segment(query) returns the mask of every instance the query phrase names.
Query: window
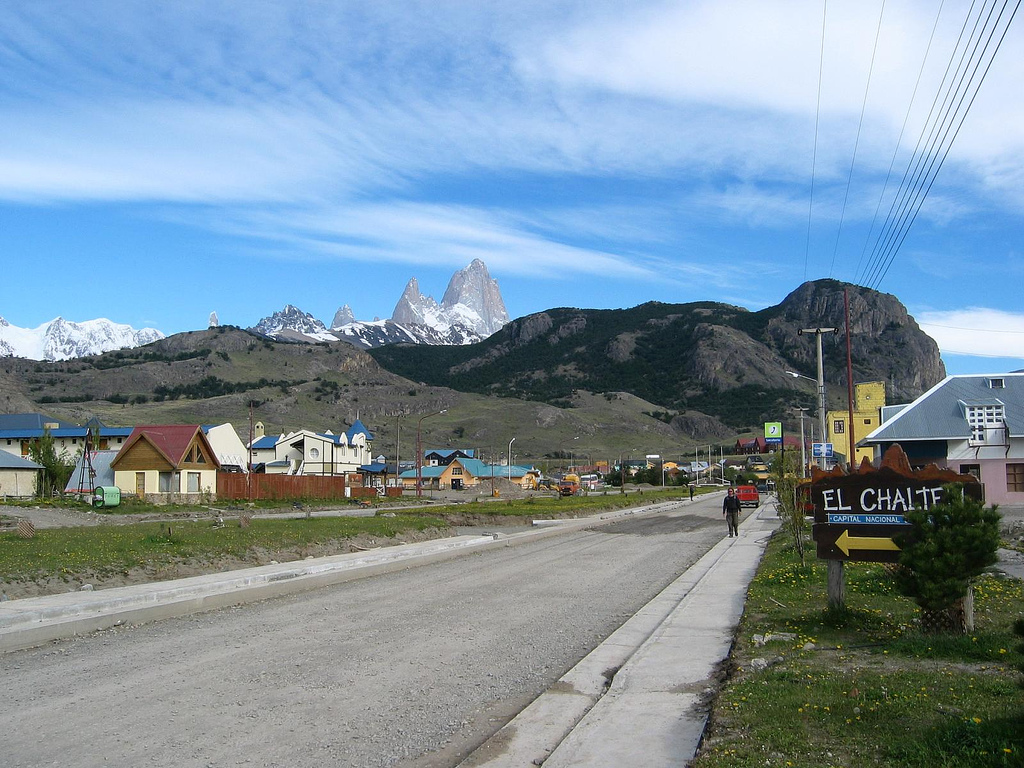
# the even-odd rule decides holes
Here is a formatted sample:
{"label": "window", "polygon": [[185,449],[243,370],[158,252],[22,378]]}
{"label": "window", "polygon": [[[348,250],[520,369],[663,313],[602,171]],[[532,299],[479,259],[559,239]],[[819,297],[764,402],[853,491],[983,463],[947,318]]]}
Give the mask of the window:
{"label": "window", "polygon": [[159,493],[173,493],[178,491],[178,474],[171,472],[159,472]]}
{"label": "window", "polygon": [[969,474],[975,476],[980,482],[981,478],[981,473],[980,464],[961,464],[958,471],[962,474]]}
{"label": "window", "polygon": [[1007,492],[1024,492],[1024,464],[1006,464],[1007,484]]}
{"label": "window", "polygon": [[310,449],[309,454],[311,459],[318,459],[320,455],[320,450],[314,447]]}
{"label": "window", "polygon": [[462,476],[463,472],[462,468],[460,466],[456,466],[452,468],[452,475],[457,475]]}
{"label": "window", "polygon": [[1004,426],[1004,408],[1002,404],[987,404],[966,406],[966,419],[971,429],[971,442],[981,444],[988,442],[986,433],[986,429],[990,430]]}
{"label": "window", "polygon": [[989,387],[995,389],[1000,389],[1005,388],[1004,379],[1002,378],[993,378],[989,380]]}
{"label": "window", "polygon": [[845,422],[841,420],[834,420],[832,434],[845,434]]}
{"label": "window", "polygon": [[872,424],[872,420],[870,419],[864,419],[863,422],[866,425],[870,425]]}
{"label": "window", "polygon": [[187,472],[187,493],[199,493],[200,489],[200,478],[201,476],[199,472]]}

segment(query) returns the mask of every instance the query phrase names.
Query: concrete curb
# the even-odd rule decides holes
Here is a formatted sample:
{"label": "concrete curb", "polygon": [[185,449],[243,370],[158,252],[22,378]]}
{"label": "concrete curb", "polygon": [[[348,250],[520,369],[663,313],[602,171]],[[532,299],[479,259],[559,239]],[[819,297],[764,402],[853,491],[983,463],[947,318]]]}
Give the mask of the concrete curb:
{"label": "concrete curb", "polygon": [[57,639],[79,635],[127,623],[142,623],[271,598],[450,559],[496,547],[508,547],[630,517],[653,515],[681,505],[681,500],[609,512],[594,517],[567,519],[560,525],[542,527],[508,535],[461,536],[320,558],[276,564],[176,580],[0,602],[0,653],[32,647]]}
{"label": "concrete curb", "polygon": [[768,540],[779,522],[773,508],[763,507],[741,524],[740,537],[721,541],[557,682],[460,764],[460,768],[518,768],[525,765],[611,767],[635,766],[640,767],[677,766],[693,758],[702,736],[707,716],[702,703],[719,664],[728,657],[745,601],[747,587],[757,568]]}

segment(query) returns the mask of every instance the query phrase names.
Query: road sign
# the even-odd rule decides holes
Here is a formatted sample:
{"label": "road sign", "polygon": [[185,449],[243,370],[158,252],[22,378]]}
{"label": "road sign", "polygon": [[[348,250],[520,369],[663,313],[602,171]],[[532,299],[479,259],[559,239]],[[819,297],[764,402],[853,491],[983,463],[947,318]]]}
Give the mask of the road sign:
{"label": "road sign", "polygon": [[766,444],[773,445],[781,445],[782,441],[783,430],[781,422],[766,422],[764,426],[765,430],[764,435]]}
{"label": "road sign", "polygon": [[[814,508],[813,537],[817,545],[818,557],[824,559],[893,563],[898,562],[900,550],[894,538],[909,528],[905,514],[916,508],[929,510],[942,500],[945,485],[953,481],[962,484],[965,494],[978,499],[983,499],[982,487],[973,476],[960,475],[952,471],[933,468],[914,473],[900,450],[906,465],[898,470],[886,466],[874,471],[844,475],[820,473],[810,487],[810,500]],[[830,447],[829,442],[814,446]]]}
{"label": "road sign", "polygon": [[905,530],[905,526],[885,525],[840,525],[826,523],[813,525],[813,537],[816,543],[818,558],[823,559],[892,563],[898,562],[900,550],[893,538],[900,530]]}
{"label": "road sign", "polygon": [[833,458],[833,443],[812,443],[812,458]]}

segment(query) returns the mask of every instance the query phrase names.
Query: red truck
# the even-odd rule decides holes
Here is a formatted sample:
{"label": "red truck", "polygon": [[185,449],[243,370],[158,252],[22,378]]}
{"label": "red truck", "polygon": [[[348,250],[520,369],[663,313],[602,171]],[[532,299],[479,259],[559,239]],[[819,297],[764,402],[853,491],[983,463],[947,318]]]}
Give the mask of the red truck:
{"label": "red truck", "polygon": [[760,503],[760,495],[755,485],[740,485],[735,490],[735,494],[739,501],[741,506],[747,506],[758,507]]}

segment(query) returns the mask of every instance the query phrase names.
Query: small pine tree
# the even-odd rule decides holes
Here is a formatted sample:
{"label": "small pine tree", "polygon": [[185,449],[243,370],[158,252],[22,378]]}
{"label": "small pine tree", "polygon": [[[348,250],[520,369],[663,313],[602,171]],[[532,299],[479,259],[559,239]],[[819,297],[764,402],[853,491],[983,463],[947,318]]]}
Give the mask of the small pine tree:
{"label": "small pine tree", "polygon": [[906,514],[908,529],[894,538],[901,549],[899,563],[901,567],[896,575],[897,587],[902,594],[913,599],[922,610],[921,623],[924,631],[964,633],[972,619],[965,611],[965,602],[971,583],[984,569],[997,561],[1000,516],[995,507],[985,508],[983,503],[964,495],[962,486],[945,486],[942,501],[929,510],[915,509]]}

